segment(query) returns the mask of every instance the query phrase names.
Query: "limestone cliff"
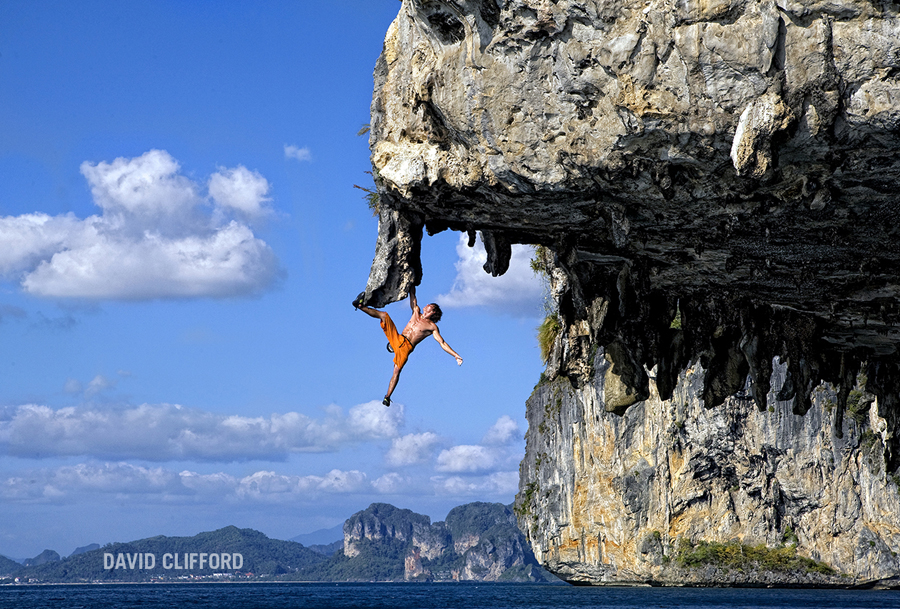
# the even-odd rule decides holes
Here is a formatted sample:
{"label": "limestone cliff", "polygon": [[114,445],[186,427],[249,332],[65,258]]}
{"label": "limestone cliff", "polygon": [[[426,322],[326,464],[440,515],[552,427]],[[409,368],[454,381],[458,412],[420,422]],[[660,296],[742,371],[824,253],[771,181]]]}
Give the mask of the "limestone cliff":
{"label": "limestone cliff", "polygon": [[[717,421],[742,420],[741,429],[772,426],[770,407],[797,423],[754,444],[749,437],[738,455],[762,455],[767,445],[818,463],[812,452],[831,449],[837,463],[860,461],[866,447],[879,451],[880,476],[841,474],[841,484],[816,500],[826,509],[849,510],[869,492],[884,517],[865,521],[873,543],[898,551],[892,532],[900,523],[890,484],[900,465],[900,238],[896,189],[900,172],[900,19],[896,3],[865,0],[403,0],[376,67],[370,142],[379,195],[379,237],[365,298],[375,306],[397,300],[422,278],[419,250],[423,235],[449,229],[482,235],[489,255],[485,270],[496,276],[507,270],[512,243],[540,244],[561,326],[545,376],[555,386],[572,386],[558,423],[582,421],[580,408],[605,421],[605,428],[558,427],[571,440],[559,443],[537,431],[546,402],[530,406],[529,455],[534,459],[550,446],[539,467],[523,464],[522,493],[548,476],[567,480],[583,445],[602,439],[610,456],[622,447],[625,422],[639,416],[651,431],[669,425],[673,404],[684,409],[684,429],[698,428],[685,450],[699,459],[719,459],[707,437],[725,434]],[[791,514],[801,553],[816,554],[858,578],[889,576],[886,558],[877,558],[877,567],[848,567],[849,538],[864,539],[863,530],[835,525],[834,545],[825,550],[822,529],[781,491],[769,512],[734,512],[742,525],[730,524],[723,507],[709,508],[720,520],[704,534],[697,519],[652,527],[664,540],[683,533],[693,541],[732,537],[775,542],[783,514]],[[567,531],[565,539],[531,538],[543,558],[583,537],[562,524],[585,520],[607,500],[611,509],[624,501],[636,463],[621,455],[620,486],[571,484],[572,495],[535,503],[537,531]],[[600,566],[603,555],[585,549],[578,579],[661,578],[631,548],[612,571]],[[869,427],[860,431],[845,413],[858,378],[871,399]],[[640,471],[657,472],[677,438],[661,435]],[[640,483],[654,484],[651,505],[677,505],[661,471]],[[777,479],[786,467],[767,457],[754,466]],[[851,434],[869,431],[878,442],[852,445]],[[601,481],[611,464],[578,470]],[[816,395],[822,385],[834,392],[827,410]],[[818,439],[806,451],[790,444],[805,442],[803,432]],[[727,498],[711,487],[704,490],[717,506]],[[558,566],[579,561],[561,550]],[[689,493],[677,501],[702,504]]]}
{"label": "limestone cliff", "polygon": [[542,581],[552,578],[539,567],[522,534],[516,526],[516,518],[510,508],[504,505],[475,502],[456,507],[449,512],[445,521],[431,523],[429,517],[387,504],[374,504],[350,517],[344,524],[344,557],[365,563],[366,579],[387,579],[413,581]]}
{"label": "limestone cliff", "polygon": [[[884,423],[870,406],[871,397],[855,390],[842,438],[836,435],[831,412],[836,406],[836,394],[824,385],[814,393],[813,406],[804,417],[793,413],[789,404],[770,391],[767,410],[760,413],[746,390],[728,398],[722,407],[706,410],[701,402],[705,372],[696,365],[680,375],[672,399],[662,402],[651,379],[651,396],[619,415],[606,410],[603,378],[610,366],[602,349],[596,354],[594,382],[577,388],[563,378],[538,386],[528,402],[527,454],[522,463],[517,510],[537,558],[560,577],[576,583],[760,584],[852,585],[862,583],[900,584],[900,493],[897,476],[885,471],[882,438]],[[836,571],[832,577],[811,569],[714,569],[725,565],[708,564],[701,569],[685,567],[677,552],[680,540],[796,547],[797,553],[828,565]],[[773,383],[784,379],[785,367],[776,362]]]}

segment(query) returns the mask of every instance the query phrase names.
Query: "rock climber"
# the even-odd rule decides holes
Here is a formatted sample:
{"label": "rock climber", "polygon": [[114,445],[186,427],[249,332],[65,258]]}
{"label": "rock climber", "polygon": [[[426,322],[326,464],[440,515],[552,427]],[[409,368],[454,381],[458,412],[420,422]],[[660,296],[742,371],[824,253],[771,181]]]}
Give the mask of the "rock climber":
{"label": "rock climber", "polygon": [[434,303],[426,305],[424,310],[420,309],[417,302],[414,286],[409,293],[412,316],[401,334],[396,327],[388,313],[361,304],[365,295],[361,293],[352,303],[355,308],[366,313],[371,317],[379,319],[382,328],[388,340],[388,350],[394,353],[394,366],[388,389],[383,401],[384,406],[391,406],[391,396],[394,391],[401,372],[414,348],[429,335],[433,335],[443,350],[455,358],[458,365],[462,364],[463,360],[443,339],[436,324],[440,321],[442,314],[440,307]]}

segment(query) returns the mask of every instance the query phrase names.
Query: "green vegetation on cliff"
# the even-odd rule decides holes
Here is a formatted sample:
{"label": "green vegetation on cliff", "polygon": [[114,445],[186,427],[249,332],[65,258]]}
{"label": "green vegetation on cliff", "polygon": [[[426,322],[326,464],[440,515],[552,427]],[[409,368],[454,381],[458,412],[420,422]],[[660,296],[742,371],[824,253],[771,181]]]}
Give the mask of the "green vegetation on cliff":
{"label": "green vegetation on cliff", "polygon": [[549,361],[553,345],[560,331],[561,326],[557,312],[549,312],[537,329],[537,336],[542,360],[546,365]]}
{"label": "green vegetation on cliff", "polygon": [[792,545],[770,548],[764,545],[751,546],[733,542],[723,543],[700,541],[695,544],[683,538],[678,543],[676,550],[676,561],[679,566],[686,568],[695,568],[708,565],[725,569],[746,570],[756,568],[768,571],[786,573],[790,572],[815,573],[826,575],[836,575],[834,569],[824,563],[815,561],[797,554],[796,546]]}
{"label": "green vegetation on cliff", "polygon": [[404,581],[404,560],[408,549],[406,543],[396,539],[382,539],[377,541],[369,540],[361,540],[357,545],[360,554],[352,557],[347,557],[341,549],[327,560],[309,569],[281,578],[290,580],[321,581]]}

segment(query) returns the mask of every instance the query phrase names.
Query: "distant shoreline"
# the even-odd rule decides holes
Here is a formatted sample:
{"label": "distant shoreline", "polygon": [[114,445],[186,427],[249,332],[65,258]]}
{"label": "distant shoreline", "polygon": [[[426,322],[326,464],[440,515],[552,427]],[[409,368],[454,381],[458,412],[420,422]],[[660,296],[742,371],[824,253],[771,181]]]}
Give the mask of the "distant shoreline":
{"label": "distant shoreline", "polygon": [[232,580],[230,581],[151,581],[75,582],[7,583],[0,584],[0,588],[64,586],[116,586],[161,585],[168,586],[213,585],[217,586],[230,585],[297,585],[340,586],[393,585],[397,586],[448,585],[473,587],[484,586],[563,586],[575,588],[596,589],[604,588],[613,589],[638,588],[672,589],[779,589],[804,590],[900,591],[900,584],[894,586],[880,585],[881,580],[844,585],[835,584],[831,585],[769,584],[732,584],[728,585],[706,584],[671,584],[643,583],[575,584],[560,580],[556,582],[508,582],[486,581],[378,581],[292,581],[270,580],[246,581]]}

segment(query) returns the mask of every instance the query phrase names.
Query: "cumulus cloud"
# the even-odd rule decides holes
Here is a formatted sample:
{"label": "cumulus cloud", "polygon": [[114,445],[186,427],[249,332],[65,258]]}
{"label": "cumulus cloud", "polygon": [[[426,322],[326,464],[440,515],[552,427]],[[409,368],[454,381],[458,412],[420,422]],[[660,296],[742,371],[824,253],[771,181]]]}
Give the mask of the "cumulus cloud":
{"label": "cumulus cloud", "polygon": [[269,185],[264,177],[243,167],[221,169],[209,179],[209,197],[204,196],[199,185],[180,173],[180,164],[165,151],[152,150],[139,157],[96,163],[84,162],[80,168],[102,213],[81,220],[70,214],[57,216],[35,213],[0,218],[0,277],[18,281],[27,293],[48,297],[138,300],[160,298],[223,297],[256,293],[268,286],[278,275],[277,260],[267,244],[255,236],[246,221],[265,213]]}
{"label": "cumulus cloud", "polygon": [[200,199],[193,181],[178,173],[181,166],[164,150],[152,150],[139,157],[128,159],[121,157],[110,163],[100,161],[95,164],[85,161],[79,168],[89,183],[95,203],[105,211],[116,212],[127,212],[140,216],[150,216],[179,214],[195,205]]}
{"label": "cumulus cloud", "polygon": [[251,171],[242,166],[231,169],[222,169],[211,176],[208,185],[209,194],[215,203],[223,207],[234,209],[252,218],[260,216],[270,212],[264,205],[272,199],[267,197],[270,187],[268,182],[259,172]]}
{"label": "cumulus cloud", "polygon": [[[37,405],[25,405],[0,411],[0,445],[8,455],[30,458],[37,458],[86,455],[106,459],[141,459],[149,461],[184,460],[209,461],[237,461],[255,459],[283,460],[293,453],[334,451],[345,445],[396,437],[403,422],[403,405],[387,410],[376,401],[351,408],[346,415],[340,407],[329,407],[322,418],[312,418],[296,412],[259,417],[224,415],[167,404],[120,408],[73,407],[58,409]],[[91,382],[98,387],[108,381],[95,379]]]}
{"label": "cumulus cloud", "polygon": [[339,494],[355,493],[371,490],[371,486],[366,475],[358,470],[344,471],[335,469],[323,476],[310,475],[306,476],[294,476],[280,475],[270,471],[261,471],[241,479],[236,484],[235,493],[238,497],[270,500],[279,496],[287,496],[294,497],[320,493]]}
{"label": "cumulus cloud", "polygon": [[489,470],[494,466],[497,460],[495,453],[486,447],[478,445],[458,445],[442,451],[437,458],[436,470],[444,472],[479,472]]}
{"label": "cumulus cloud", "polygon": [[[501,416],[484,436],[483,445],[456,445],[436,453],[445,440],[432,432],[401,434],[404,416],[402,405],[386,409],[375,401],[346,410],[331,405],[315,418],[295,412],[259,417],[224,415],[167,404],[122,408],[85,407],[54,409],[43,406],[0,407],[0,451],[12,457],[56,459],[87,456],[87,463],[32,469],[0,478],[0,501],[68,503],[88,499],[105,501],[110,497],[137,505],[150,502],[173,503],[290,503],[315,501],[325,496],[359,495],[358,502],[385,500],[387,496],[424,496],[455,497],[461,502],[475,498],[508,502],[518,487],[517,463],[522,457],[521,445],[514,441],[519,427],[511,417]],[[385,443],[391,440],[383,465],[409,469],[378,471],[379,464],[367,457],[362,467],[345,464],[326,473],[287,473],[268,467],[245,471],[247,460],[285,461],[294,453],[336,451],[365,442]],[[149,465],[147,461],[215,462],[220,471],[205,471]],[[87,385],[104,385],[110,381],[99,375]],[[292,459],[282,467],[292,468],[303,461]]]}
{"label": "cumulus cloud", "polygon": [[507,415],[503,415],[489,429],[479,445],[457,445],[441,451],[436,460],[435,469],[440,472],[459,474],[485,474],[490,471],[504,469],[521,459],[521,445],[517,442],[521,437],[521,432],[517,422]]}
{"label": "cumulus cloud", "polygon": [[395,472],[391,472],[380,477],[371,483],[378,493],[385,495],[408,493],[411,491],[415,494],[421,494],[421,489],[414,488],[414,484],[411,478],[399,474]]}
{"label": "cumulus cloud", "polygon": [[53,217],[39,213],[0,217],[0,240],[4,245],[0,250],[0,275],[9,276],[33,268],[43,260],[47,259],[65,247],[73,245],[77,247],[89,242],[96,237],[96,232],[93,228],[93,222],[96,218],[81,221],[71,214]]}
{"label": "cumulus cloud", "polygon": [[432,478],[435,492],[440,495],[467,496],[482,496],[486,495],[501,496],[509,496],[515,494],[518,490],[519,475],[517,471],[499,471],[486,476],[465,478],[458,476]]}
{"label": "cumulus cloud", "polygon": [[180,483],[177,473],[160,468],[147,468],[124,463],[115,464],[80,464],[52,469],[32,471],[23,476],[9,477],[0,484],[0,496],[5,500],[60,500],[74,493],[107,494],[182,494],[187,491]]}
{"label": "cumulus cloud", "polygon": [[518,490],[518,473],[514,471],[500,471],[478,476],[437,476],[421,481],[392,472],[373,480],[363,471],[334,469],[322,475],[305,475],[283,474],[264,469],[244,476],[224,472],[200,473],[189,470],[177,471],[161,467],[150,467],[121,462],[107,463],[84,463],[32,470],[0,480],[0,502],[58,502],[77,501],[87,497],[102,499],[114,496],[116,500],[144,504],[155,502],[212,502],[285,503],[310,502],[325,496],[356,495],[416,495],[456,496],[461,499],[475,497],[507,501]]}
{"label": "cumulus cloud", "polygon": [[306,147],[300,148],[294,145],[284,144],[284,153],[286,158],[290,159],[294,159],[298,161],[310,161],[312,158],[310,150]]}
{"label": "cumulus cloud", "polygon": [[131,498],[144,502],[155,499],[162,501],[201,499],[216,501],[230,499],[239,501],[270,502],[308,500],[323,495],[347,494],[373,491],[374,487],[365,473],[355,470],[345,471],[334,469],[323,476],[311,475],[302,476],[277,474],[271,471],[260,471],[241,477],[225,473],[201,474],[187,470],[178,472],[159,467],[146,467],[125,463],[83,464],[32,471],[24,476],[10,477],[0,482],[0,499],[8,501],[62,501],[82,495],[114,495],[121,499]]}
{"label": "cumulus cloud", "polygon": [[443,307],[485,306],[520,315],[538,315],[540,311],[543,288],[541,281],[533,272],[530,265],[533,249],[529,246],[513,245],[509,269],[505,274],[499,277],[493,277],[485,272],[482,267],[488,258],[480,237],[473,248],[469,248],[467,237],[462,234],[456,248],[459,258],[456,264],[457,275],[449,293],[438,296],[437,301]]}
{"label": "cumulus cloud", "polygon": [[431,431],[417,434],[409,434],[393,439],[391,447],[385,457],[387,463],[394,466],[402,466],[418,464],[427,461],[431,456],[440,440],[439,436]]}
{"label": "cumulus cloud", "polygon": [[501,446],[509,443],[515,440],[521,439],[521,431],[517,422],[507,415],[503,415],[498,420],[488,431],[482,440],[482,444],[489,445],[496,445]]}
{"label": "cumulus cloud", "polygon": [[403,423],[403,416],[404,410],[402,404],[396,408],[386,409],[380,402],[372,401],[352,408],[349,413],[348,420],[350,432],[355,436],[376,439],[388,439],[398,435],[399,428]]}
{"label": "cumulus cloud", "polygon": [[110,235],[98,235],[95,241],[84,247],[60,251],[43,261],[20,282],[25,291],[38,296],[101,299],[120,299],[135,300],[184,297],[221,297],[259,292],[276,276],[276,260],[270,249],[245,226],[232,222],[208,235],[193,235],[178,239],[168,239],[157,234],[146,234],[138,240],[125,239]]}
{"label": "cumulus cloud", "polygon": [[210,474],[201,474],[188,470],[184,470],[178,474],[180,482],[184,487],[190,491],[199,495],[214,496],[223,496],[234,492],[237,486],[239,479],[229,474],[222,472],[218,472]]}

